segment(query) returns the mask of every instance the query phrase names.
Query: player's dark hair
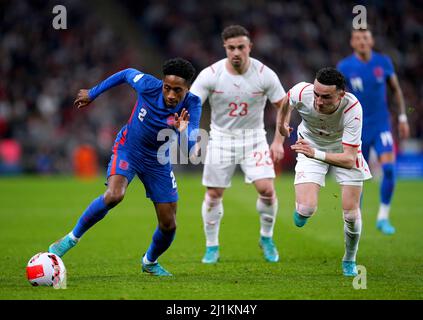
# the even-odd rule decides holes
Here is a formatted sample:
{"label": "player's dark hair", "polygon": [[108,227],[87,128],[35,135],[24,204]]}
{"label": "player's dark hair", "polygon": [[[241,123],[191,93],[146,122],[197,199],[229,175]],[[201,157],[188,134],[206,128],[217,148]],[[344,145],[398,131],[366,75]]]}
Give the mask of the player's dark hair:
{"label": "player's dark hair", "polygon": [[221,34],[221,37],[223,41],[226,41],[227,39],[241,36],[245,36],[251,39],[249,31],[242,26],[238,25],[231,25],[227,27],[226,27]]}
{"label": "player's dark hair", "polygon": [[337,90],[345,90],[346,86],[346,82],[344,76],[336,69],[332,67],[326,67],[319,70],[316,75],[316,80],[320,83],[324,85],[335,85]]}
{"label": "player's dark hair", "polygon": [[182,78],[186,80],[188,84],[191,84],[194,78],[196,71],[193,65],[188,61],[182,58],[177,57],[179,58],[176,58],[170,59],[164,62],[163,67],[163,74],[164,76],[171,75],[177,76]]}

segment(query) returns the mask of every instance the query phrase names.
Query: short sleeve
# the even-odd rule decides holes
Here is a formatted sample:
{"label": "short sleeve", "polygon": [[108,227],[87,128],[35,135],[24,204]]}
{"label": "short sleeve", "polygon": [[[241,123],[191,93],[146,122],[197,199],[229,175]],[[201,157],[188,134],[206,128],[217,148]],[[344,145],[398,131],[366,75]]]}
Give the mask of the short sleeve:
{"label": "short sleeve", "polygon": [[142,72],[135,69],[130,69],[131,71],[126,74],[126,82],[134,88],[137,92],[141,93],[146,92],[150,89],[152,88],[156,88],[160,82],[161,81],[156,78],[148,74],[142,73]]}
{"label": "short sleeve", "polygon": [[304,89],[312,85],[311,83],[302,82],[297,84],[289,90],[288,94],[289,104],[294,107],[296,107],[298,103],[302,101]]}
{"label": "short sleeve", "polygon": [[362,108],[360,103],[357,100],[351,107],[346,109],[344,119],[344,130],[342,140],[342,144],[353,147],[359,147],[361,143],[362,119]]}
{"label": "short sleeve", "polygon": [[387,56],[384,56],[385,60],[384,67],[387,80],[388,79],[394,74],[395,74],[395,70],[391,58]]}
{"label": "short sleeve", "polygon": [[278,102],[284,98],[286,94],[286,93],[277,75],[274,71],[267,67],[265,67],[264,72],[265,72],[264,76],[265,80],[265,91],[266,95],[270,101],[270,102],[274,103]]}
{"label": "short sleeve", "polygon": [[190,92],[197,96],[201,99],[201,103],[204,104],[208,97],[209,93],[213,90],[211,81],[210,81],[213,76],[211,69],[211,67],[208,67],[200,72],[190,89]]}

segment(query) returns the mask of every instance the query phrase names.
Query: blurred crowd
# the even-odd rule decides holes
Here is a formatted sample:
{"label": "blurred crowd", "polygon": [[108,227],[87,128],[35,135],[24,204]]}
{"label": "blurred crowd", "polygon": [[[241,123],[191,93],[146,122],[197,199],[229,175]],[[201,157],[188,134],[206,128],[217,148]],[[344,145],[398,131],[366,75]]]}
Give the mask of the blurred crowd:
{"label": "blurred crowd", "polygon": [[[67,9],[67,30],[55,30],[51,24],[55,16],[51,11],[58,2],[48,1],[0,1],[0,160],[0,173],[14,172],[18,171],[44,173],[71,172],[75,169],[73,159],[80,146],[93,146],[100,161],[107,161],[104,157],[110,157],[110,149],[119,125],[123,124],[129,116],[133,97],[116,90],[102,101],[102,107],[78,111],[73,107],[73,102],[79,89],[88,87],[110,74],[135,63],[128,45],[121,40],[91,12],[84,1],[60,1]],[[16,167],[16,158],[21,159]]]}
{"label": "blurred crowd", "polygon": [[[335,66],[339,60],[352,53],[349,43],[353,17],[353,8],[358,1],[297,0],[281,1],[247,0],[215,1],[181,0],[177,2],[162,0],[134,2],[128,1],[128,5],[133,6],[133,13],[139,12],[139,23],[155,43],[169,56],[181,56],[192,60],[199,70],[225,57],[220,34],[224,27],[233,24],[241,24],[250,31],[254,46],[251,54],[275,70],[286,90],[301,81],[313,81],[316,71],[324,66]],[[405,96],[411,128],[412,137],[423,138],[423,88],[421,81],[423,74],[423,13],[420,1],[391,1],[387,2],[375,0],[363,2],[367,12],[367,21],[373,33],[376,45],[375,50],[389,55],[393,60]],[[274,111],[268,110],[266,119],[269,124],[273,122]],[[397,106],[391,104],[394,114]],[[396,117],[392,123],[396,127]]]}
{"label": "blurred crowd", "polygon": [[[107,162],[116,132],[129,116],[134,98],[126,91],[115,90],[102,100],[102,107],[78,111],[73,108],[73,101],[78,89],[88,87],[116,71],[131,66],[139,67],[134,54],[135,49],[97,16],[84,0],[60,1],[68,10],[68,30],[54,30],[52,9],[57,3],[45,0],[21,1],[6,0],[0,2],[0,157],[0,174],[8,164],[16,163],[16,158],[20,158],[19,167],[10,166],[5,170],[46,173],[74,171],[72,160],[78,146],[92,146],[102,166]],[[158,0],[122,1],[118,3],[126,7],[139,27],[140,34],[165,58],[181,56],[192,61],[198,71],[225,56],[219,33],[229,24],[243,24],[251,33],[254,45],[252,55],[275,70],[286,90],[299,81],[312,81],[317,70],[323,66],[335,65],[342,58],[351,53],[349,42],[354,2],[350,1],[337,2],[320,0],[306,1],[278,1],[250,0],[218,1],[183,0],[177,1]],[[367,17],[376,41],[376,49],[392,57],[405,96],[411,128],[412,137],[421,139],[423,135],[423,86],[419,83],[423,76],[422,11],[419,1],[393,1],[388,4],[375,0],[366,3]],[[266,122],[272,127],[275,111],[267,107]]]}

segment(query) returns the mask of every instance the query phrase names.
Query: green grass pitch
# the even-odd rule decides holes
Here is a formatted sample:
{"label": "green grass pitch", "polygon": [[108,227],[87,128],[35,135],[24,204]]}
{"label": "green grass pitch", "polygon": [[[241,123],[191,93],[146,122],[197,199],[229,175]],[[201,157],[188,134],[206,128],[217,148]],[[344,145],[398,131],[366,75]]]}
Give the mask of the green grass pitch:
{"label": "green grass pitch", "polygon": [[224,199],[225,213],[221,227],[221,261],[216,265],[205,265],[200,262],[204,251],[204,238],[200,208],[204,193],[200,175],[177,174],[180,197],[177,217],[178,228],[175,240],[170,248],[160,259],[161,264],[175,275],[170,278],[157,278],[141,273],[139,261],[149,244],[156,224],[152,203],[146,198],[142,184],[135,179],[129,188],[125,200],[84,236],[79,245],[67,254],[63,259],[68,271],[68,289],[56,290],[49,287],[32,287],[25,278],[25,267],[30,257],[36,253],[47,250],[49,244],[71,230],[80,214],[93,199],[104,191],[103,180],[85,181],[63,177],[46,177],[0,178],[0,299],[176,299],[259,299],[423,299],[423,249],[422,232],[423,222],[421,193],[423,189],[423,181],[399,181],[392,208],[392,221],[397,230],[395,236],[384,236],[375,229],[375,221],[378,204],[378,181],[366,183],[363,210],[363,230],[357,262],[367,270],[367,289],[355,290],[351,278],[342,277],[340,265],[343,253],[343,226],[339,185],[328,178],[326,187],[321,190],[318,212],[303,229],[295,228],[292,219],[294,204],[293,176],[287,174],[277,178],[276,185],[280,208],[274,236],[281,258],[279,263],[265,263],[258,245],[259,221],[255,208],[256,196],[253,186],[244,184],[242,176],[236,176]]}

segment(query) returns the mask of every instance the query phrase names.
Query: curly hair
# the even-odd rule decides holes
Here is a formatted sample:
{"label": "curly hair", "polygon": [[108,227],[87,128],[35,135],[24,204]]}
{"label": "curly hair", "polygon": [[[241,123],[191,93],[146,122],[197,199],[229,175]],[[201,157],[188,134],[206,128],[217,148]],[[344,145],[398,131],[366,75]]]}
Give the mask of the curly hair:
{"label": "curly hair", "polygon": [[191,84],[195,75],[196,71],[193,65],[188,61],[182,58],[177,57],[177,58],[170,59],[164,62],[162,70],[164,76],[168,75],[172,75],[180,77],[184,79],[190,84]]}

